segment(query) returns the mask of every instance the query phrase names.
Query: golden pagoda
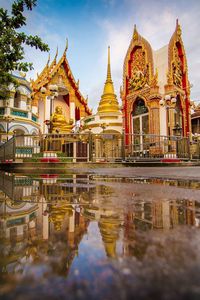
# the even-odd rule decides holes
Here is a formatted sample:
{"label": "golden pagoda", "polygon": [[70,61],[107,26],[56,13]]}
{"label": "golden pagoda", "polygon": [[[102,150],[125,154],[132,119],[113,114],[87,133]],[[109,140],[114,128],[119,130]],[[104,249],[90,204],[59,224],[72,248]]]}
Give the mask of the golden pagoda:
{"label": "golden pagoda", "polygon": [[114,87],[111,75],[110,52],[110,47],[108,47],[108,55],[107,72],[106,81],[104,85],[103,93],[100,100],[97,112],[96,114],[87,117],[82,120],[82,124],[85,131],[91,130],[93,134],[94,133],[109,132],[117,133],[121,133],[122,131],[122,113],[121,113],[118,101],[114,91]]}
{"label": "golden pagoda", "polygon": [[119,108],[119,104],[117,100],[116,96],[114,92],[114,88],[111,76],[110,56],[110,45],[108,48],[108,59],[107,72],[107,76],[106,81],[104,87],[103,94],[102,94],[98,109],[98,113],[101,114],[108,114],[107,118],[108,117],[109,118],[111,114],[120,112]]}

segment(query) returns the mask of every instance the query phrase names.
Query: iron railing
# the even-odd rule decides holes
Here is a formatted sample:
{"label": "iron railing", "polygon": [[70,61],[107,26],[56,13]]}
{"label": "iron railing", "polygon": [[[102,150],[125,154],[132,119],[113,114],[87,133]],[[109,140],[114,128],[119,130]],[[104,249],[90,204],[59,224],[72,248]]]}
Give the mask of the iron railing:
{"label": "iron railing", "polygon": [[189,137],[166,136],[147,134],[130,134],[108,133],[94,134],[90,133],[53,134],[33,135],[20,135],[12,137],[9,141],[0,146],[0,160],[2,161],[20,159],[33,161],[52,161],[53,158],[58,162],[113,162],[145,160],[153,160],[172,159],[176,158],[189,160],[190,159],[200,159],[200,140],[192,143]]}

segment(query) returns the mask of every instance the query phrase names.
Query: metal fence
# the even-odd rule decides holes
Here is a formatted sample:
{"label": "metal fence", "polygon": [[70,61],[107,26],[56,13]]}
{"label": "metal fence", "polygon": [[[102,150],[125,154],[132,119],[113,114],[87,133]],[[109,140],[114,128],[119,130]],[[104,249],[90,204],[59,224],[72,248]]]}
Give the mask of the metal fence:
{"label": "metal fence", "polygon": [[113,162],[145,160],[180,159],[200,159],[200,141],[192,142],[190,141],[189,137],[167,136],[162,136],[146,134],[130,134],[108,133],[94,134],[90,133],[72,134],[56,134],[34,135],[25,135],[15,136],[5,143],[0,146],[0,161],[22,159],[28,161],[29,159],[32,161],[45,161],[64,162]]}
{"label": "metal fence", "polygon": [[16,151],[16,144],[15,146],[16,139],[13,137],[10,139],[5,143],[0,146],[0,160],[5,162],[10,160],[14,160],[15,159]]}

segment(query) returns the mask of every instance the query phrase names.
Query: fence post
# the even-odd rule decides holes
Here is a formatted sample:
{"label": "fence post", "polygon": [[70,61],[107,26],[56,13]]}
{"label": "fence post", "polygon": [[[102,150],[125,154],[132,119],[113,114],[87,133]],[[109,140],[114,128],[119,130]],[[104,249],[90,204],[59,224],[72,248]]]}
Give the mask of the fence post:
{"label": "fence post", "polygon": [[4,159],[3,159],[5,163],[5,144],[3,145],[4,151]]}
{"label": "fence post", "polygon": [[121,138],[122,139],[121,142],[121,155],[123,162],[125,159],[125,134],[124,129],[122,129],[122,133]]}
{"label": "fence post", "polygon": [[191,151],[190,146],[190,135],[188,132],[187,137],[187,141],[188,155],[188,159],[191,160],[191,153],[190,149]]}
{"label": "fence post", "polygon": [[92,146],[92,134],[90,130],[89,133],[89,140],[88,138],[89,142],[89,162],[92,162],[92,149],[93,151]]}
{"label": "fence post", "polygon": [[16,139],[14,135],[13,140],[13,161],[15,161],[16,151]]}

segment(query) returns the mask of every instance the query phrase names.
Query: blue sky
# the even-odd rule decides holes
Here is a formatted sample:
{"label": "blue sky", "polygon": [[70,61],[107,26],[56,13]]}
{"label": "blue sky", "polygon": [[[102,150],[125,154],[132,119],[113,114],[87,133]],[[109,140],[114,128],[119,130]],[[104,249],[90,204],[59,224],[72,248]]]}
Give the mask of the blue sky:
{"label": "blue sky", "polygon": [[[31,12],[27,12],[27,25],[24,29],[30,34],[37,34],[42,37],[44,41],[48,43],[51,49],[50,54],[53,59],[58,45],[60,58],[65,47],[66,36],[69,39],[69,46],[67,55],[72,71],[76,80],[80,79],[80,90],[84,96],[88,95],[89,99],[89,106],[96,109],[102,93],[106,75],[107,53],[107,46],[110,45],[111,49],[111,59],[112,77],[114,82],[115,90],[119,100],[119,90],[122,83],[123,61],[131,39],[134,25],[136,22],[139,33],[145,37],[150,43],[153,49],[158,49],[167,44],[175,28],[176,18],[178,18],[182,28],[182,35],[188,60],[189,78],[193,87],[191,91],[191,100],[200,100],[200,40],[199,36],[200,20],[200,1],[196,0],[147,0],[82,0],[78,1],[74,0],[38,0],[37,7]],[[30,48],[26,50],[26,59],[34,63],[34,71],[30,72],[27,77],[35,78],[37,72],[40,72],[46,63],[48,57],[48,53],[41,53]],[[11,0],[0,0],[1,6],[9,8],[12,2]]]}

